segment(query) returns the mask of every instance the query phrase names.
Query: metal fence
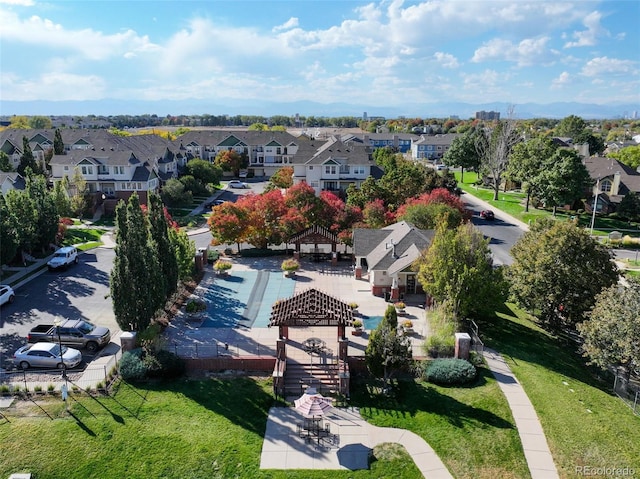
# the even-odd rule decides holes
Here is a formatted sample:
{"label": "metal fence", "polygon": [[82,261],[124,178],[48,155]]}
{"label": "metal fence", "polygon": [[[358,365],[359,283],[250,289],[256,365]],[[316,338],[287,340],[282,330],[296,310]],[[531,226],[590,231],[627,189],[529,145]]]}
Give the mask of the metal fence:
{"label": "metal fence", "polygon": [[619,398],[621,399],[631,408],[635,415],[640,415],[640,382],[632,379],[628,379],[627,376],[616,373],[614,380],[614,391]]}
{"label": "metal fence", "polygon": [[469,328],[471,339],[471,350],[482,356],[484,351],[484,344],[480,338],[479,333],[479,329],[477,325],[474,320],[469,319]]}
{"label": "metal fence", "polygon": [[167,345],[166,349],[172,352],[182,358],[188,359],[211,358],[230,356],[235,357],[251,355],[252,356],[275,356],[275,349],[270,347],[258,344],[253,344],[249,346],[245,344],[234,344],[217,342],[214,344],[182,344],[172,343]]}

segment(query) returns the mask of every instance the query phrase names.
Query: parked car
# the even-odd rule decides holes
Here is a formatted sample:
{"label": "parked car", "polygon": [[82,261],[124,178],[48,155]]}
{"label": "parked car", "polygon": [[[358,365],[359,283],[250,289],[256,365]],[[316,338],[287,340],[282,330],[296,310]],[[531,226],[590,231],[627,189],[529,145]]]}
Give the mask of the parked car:
{"label": "parked car", "polygon": [[53,343],[60,342],[63,344],[78,347],[85,347],[88,351],[94,352],[110,343],[111,336],[110,331],[107,327],[97,326],[86,320],[66,320],[58,326],[51,324],[40,324],[31,329],[26,339],[30,343],[49,342]]}
{"label": "parked car", "polygon": [[239,178],[247,178],[248,176],[248,171],[246,170],[241,170],[239,173]]}
{"label": "parked car", "polygon": [[484,210],[480,212],[480,216],[482,219],[489,220],[494,220],[495,218],[493,211],[489,210]]}
{"label": "parked car", "polygon": [[211,208],[211,207],[220,205],[226,202],[225,200],[215,199],[217,200],[211,200],[206,202],[204,206],[207,208]]}
{"label": "parked car", "polygon": [[28,369],[31,367],[54,368],[62,369],[76,367],[82,360],[82,355],[78,350],[64,346],[61,348],[59,344],[42,342],[24,346],[17,350],[14,355],[14,361],[23,369]]}
{"label": "parked car", "polygon": [[5,304],[6,303],[11,303],[14,301],[15,295],[14,291],[10,286],[6,285],[0,285],[0,306]]}
{"label": "parked car", "polygon": [[50,271],[62,268],[66,269],[69,265],[78,263],[78,250],[74,247],[62,247],[56,251],[53,257],[49,261],[47,265]]}
{"label": "parked car", "polygon": [[232,188],[241,189],[247,189],[251,187],[246,183],[238,180],[232,180],[228,182],[228,187]]}
{"label": "parked car", "polygon": [[436,167],[436,168],[438,171],[448,169],[447,165],[443,164],[438,164]]}

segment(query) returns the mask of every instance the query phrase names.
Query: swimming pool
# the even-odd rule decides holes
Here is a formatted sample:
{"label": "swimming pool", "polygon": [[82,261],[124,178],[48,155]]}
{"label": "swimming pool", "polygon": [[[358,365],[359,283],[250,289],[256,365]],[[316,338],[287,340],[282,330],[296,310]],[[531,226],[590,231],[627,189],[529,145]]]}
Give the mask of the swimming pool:
{"label": "swimming pool", "polygon": [[208,306],[207,311],[208,318],[204,321],[201,327],[233,327],[238,325],[246,327],[267,327],[269,320],[273,303],[278,299],[291,297],[294,293],[295,281],[290,278],[284,278],[281,271],[235,271],[225,276],[218,276],[204,296]]}

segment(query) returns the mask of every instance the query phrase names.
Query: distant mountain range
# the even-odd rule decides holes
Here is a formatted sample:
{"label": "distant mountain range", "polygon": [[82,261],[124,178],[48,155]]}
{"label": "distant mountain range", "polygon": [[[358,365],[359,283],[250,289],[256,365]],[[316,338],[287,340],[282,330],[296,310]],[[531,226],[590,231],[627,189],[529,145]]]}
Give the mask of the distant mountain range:
{"label": "distant mountain range", "polygon": [[[80,116],[95,115],[102,116],[155,114],[159,116],[176,115],[260,115],[268,117],[275,115],[293,116],[297,113],[302,116],[333,117],[362,117],[366,111],[368,117],[402,118],[446,118],[454,116],[464,119],[475,117],[475,111],[499,111],[503,118],[510,103],[503,102],[476,104],[457,102],[446,102],[384,106],[360,105],[344,103],[330,103],[326,104],[310,101],[303,101],[283,103],[249,100],[236,101],[223,104],[207,100],[192,99],[183,101],[138,101],[116,100],[74,101],[12,101],[0,100],[0,116],[25,115],[43,115],[47,116],[74,115]],[[572,114],[587,119],[637,118],[640,113],[640,104],[609,104],[603,105],[572,102],[559,102],[547,104],[527,103],[515,105],[515,116],[520,119],[533,118],[563,118]]]}

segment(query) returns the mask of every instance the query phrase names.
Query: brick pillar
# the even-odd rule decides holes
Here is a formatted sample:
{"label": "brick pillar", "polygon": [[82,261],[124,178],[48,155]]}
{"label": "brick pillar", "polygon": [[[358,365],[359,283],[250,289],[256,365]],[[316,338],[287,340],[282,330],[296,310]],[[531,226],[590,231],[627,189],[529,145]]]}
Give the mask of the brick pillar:
{"label": "brick pillar", "polygon": [[121,348],[122,352],[126,352],[135,349],[136,345],[136,332],[123,332],[120,336]]}
{"label": "brick pillar", "polygon": [[356,266],[354,272],[355,270],[355,279],[361,279],[362,277],[362,267],[360,266]]}
{"label": "brick pillar", "polygon": [[468,360],[470,353],[471,339],[470,335],[466,333],[455,333],[455,358],[463,359]]}
{"label": "brick pillar", "polygon": [[336,252],[332,252],[332,256],[331,263],[333,266],[337,265],[337,254]]}

